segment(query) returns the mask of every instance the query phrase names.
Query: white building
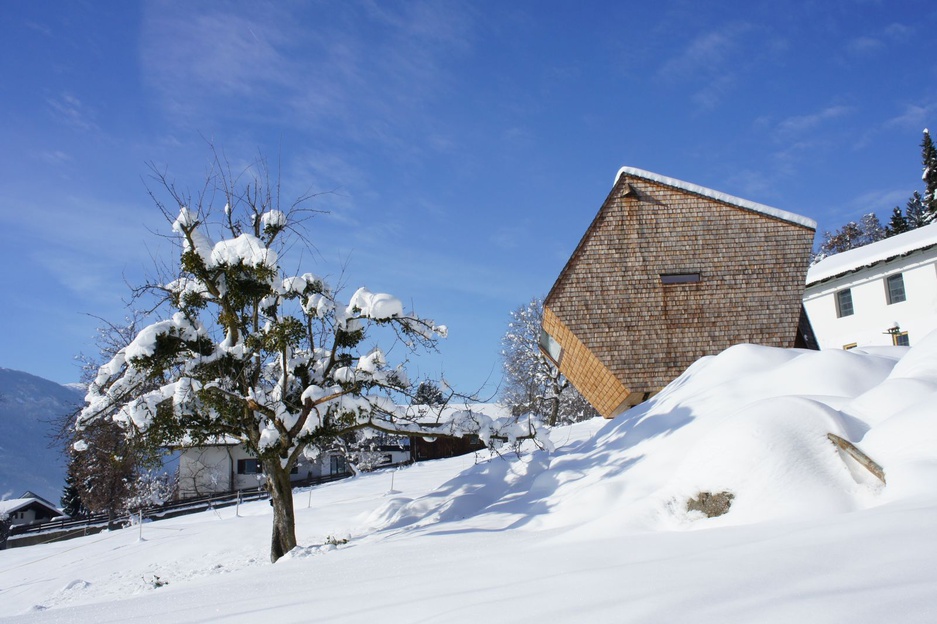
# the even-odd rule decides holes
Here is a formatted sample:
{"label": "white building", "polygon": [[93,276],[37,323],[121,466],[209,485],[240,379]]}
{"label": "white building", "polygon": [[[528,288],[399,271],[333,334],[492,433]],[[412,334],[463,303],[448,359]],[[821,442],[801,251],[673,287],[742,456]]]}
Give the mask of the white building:
{"label": "white building", "polygon": [[[178,474],[178,498],[188,498],[257,488],[263,486],[264,479],[259,460],[248,452],[235,438],[197,446],[185,445],[180,448]],[[350,469],[344,456],[338,452],[324,452],[311,461],[302,456],[291,472],[291,481],[299,485],[318,478],[348,474]],[[374,449],[367,452],[367,457],[363,457],[363,469],[368,470],[405,463],[410,460],[409,445],[403,447],[396,445],[375,445]]]}
{"label": "white building", "polygon": [[[178,474],[179,478],[178,492],[179,498],[185,498],[257,488],[265,484],[259,460],[250,454],[237,440],[232,439],[198,446],[185,446],[180,449]],[[314,462],[301,458],[291,473],[291,480],[296,482],[320,477],[348,473],[343,456],[322,453]]]}
{"label": "white building", "polygon": [[882,345],[910,345],[937,328],[937,224],[932,224],[875,243],[828,257],[808,270],[804,299],[804,306],[821,349]]}
{"label": "white building", "polygon": [[45,499],[27,490],[20,498],[0,501],[0,520],[7,520],[10,525],[33,524],[69,517]]}

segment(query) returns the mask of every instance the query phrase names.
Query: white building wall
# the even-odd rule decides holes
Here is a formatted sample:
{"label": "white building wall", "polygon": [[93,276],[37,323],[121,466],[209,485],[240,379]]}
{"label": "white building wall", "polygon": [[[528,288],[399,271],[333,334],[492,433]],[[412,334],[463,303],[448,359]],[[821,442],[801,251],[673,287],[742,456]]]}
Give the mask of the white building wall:
{"label": "white building wall", "polygon": [[[911,346],[937,328],[937,248],[917,252],[837,277],[828,281],[807,286],[804,297],[804,306],[821,348],[841,348],[854,343],[860,346],[892,345],[892,337],[886,331],[897,324],[902,332],[907,331]],[[897,273],[903,274],[906,298],[904,302],[888,304],[886,278]],[[847,288],[851,289],[854,311],[852,316],[837,318],[836,293]]]}
{"label": "white building wall", "polygon": [[233,490],[232,483],[235,466],[231,452],[235,447],[219,445],[212,446],[184,448],[179,457],[179,495],[183,498],[192,497]]}
{"label": "white building wall", "polygon": [[[263,475],[258,472],[239,472],[239,462],[255,459],[242,446],[235,444],[198,447],[189,447],[182,450],[179,459],[179,497],[187,498],[230,491],[252,489],[262,486],[264,482]],[[291,476],[292,482],[330,474],[330,457],[324,454],[311,462],[302,457],[296,466],[296,470]]]}

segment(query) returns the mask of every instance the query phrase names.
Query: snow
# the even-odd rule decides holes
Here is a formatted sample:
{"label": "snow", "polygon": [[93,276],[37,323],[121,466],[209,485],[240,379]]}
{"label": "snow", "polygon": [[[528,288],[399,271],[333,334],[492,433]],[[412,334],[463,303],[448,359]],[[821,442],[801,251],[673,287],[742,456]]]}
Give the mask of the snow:
{"label": "snow", "polygon": [[[267,563],[271,512],[266,501],[143,525],[141,541],[136,527],[62,542],[8,550],[0,554],[0,622],[249,622],[258,619],[281,622],[567,622],[932,622],[937,608],[937,541],[933,534],[937,510],[937,333],[912,347],[818,352],[740,345],[697,362],[656,397],[611,421],[594,420],[552,431],[556,452],[465,456],[372,473],[294,493],[299,547],[275,565]],[[713,519],[687,510],[686,501],[703,491],[734,494],[729,513]],[[829,432],[850,440],[884,468],[887,486],[836,448],[826,437]],[[475,411],[453,409],[452,417],[469,417]]]}
{"label": "snow", "polygon": [[260,239],[250,234],[244,233],[235,238],[221,241],[213,247],[211,254],[212,266],[222,265],[233,266],[240,264],[248,266],[265,266],[269,268],[276,268],[277,253],[266,247]]}
{"label": "snow", "polygon": [[815,230],[817,226],[816,221],[794,213],[765,205],[673,178],[640,169],[624,166],[617,172],[613,185],[623,175],[635,176],[672,187],[681,189],[739,207],[757,212],[807,227]]}
{"label": "snow", "polygon": [[261,223],[264,229],[269,228],[284,228],[287,224],[287,217],[282,211],[276,210],[272,210],[264,213],[261,217]]}
{"label": "snow", "polygon": [[362,317],[378,320],[383,320],[403,316],[403,303],[398,299],[388,294],[382,293],[372,293],[366,287],[361,287],[353,295],[348,305],[347,315],[352,316],[357,309]]}
{"label": "snow", "polygon": [[907,254],[917,250],[937,244],[937,222],[880,241],[832,255],[823,259],[808,270],[806,281],[808,286],[891,258]]}

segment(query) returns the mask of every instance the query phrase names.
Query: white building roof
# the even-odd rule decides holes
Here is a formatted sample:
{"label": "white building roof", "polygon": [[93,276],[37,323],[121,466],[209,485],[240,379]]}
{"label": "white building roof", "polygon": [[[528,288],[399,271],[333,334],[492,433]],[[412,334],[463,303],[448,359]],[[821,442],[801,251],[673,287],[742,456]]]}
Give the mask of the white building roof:
{"label": "white building roof", "polygon": [[615,176],[615,184],[623,174],[638,177],[700,195],[742,208],[760,213],[779,219],[800,225],[815,230],[817,226],[816,221],[800,215],[730,195],[704,187],[647,171],[631,167],[622,167]]}
{"label": "white building roof", "polygon": [[807,286],[851,272],[922,249],[937,245],[937,222],[867,245],[830,256],[820,261],[808,270],[806,281]]}
{"label": "white building roof", "polygon": [[14,513],[19,510],[33,503],[37,503],[55,513],[63,516],[62,512],[40,497],[25,497],[27,498],[9,499],[0,501],[0,517],[5,515]]}

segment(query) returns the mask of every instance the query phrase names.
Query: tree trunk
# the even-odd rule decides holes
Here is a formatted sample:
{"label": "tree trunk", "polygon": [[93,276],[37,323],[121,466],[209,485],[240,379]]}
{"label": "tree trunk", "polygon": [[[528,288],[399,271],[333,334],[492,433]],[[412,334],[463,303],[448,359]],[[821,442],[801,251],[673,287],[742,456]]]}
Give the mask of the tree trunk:
{"label": "tree trunk", "polygon": [[281,467],[279,460],[264,460],[263,464],[266,480],[266,488],[271,496],[271,503],[273,510],[273,520],[271,550],[271,561],[275,562],[281,557],[290,551],[296,546],[295,525],[292,491],[289,471]]}

